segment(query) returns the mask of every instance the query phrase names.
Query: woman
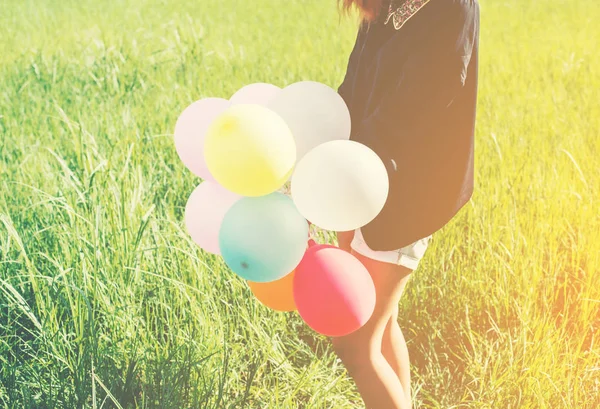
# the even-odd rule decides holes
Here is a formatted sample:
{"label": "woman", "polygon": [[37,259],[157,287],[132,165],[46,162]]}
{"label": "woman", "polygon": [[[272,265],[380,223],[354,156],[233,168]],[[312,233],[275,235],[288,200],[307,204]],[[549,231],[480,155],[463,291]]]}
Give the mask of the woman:
{"label": "woman", "polygon": [[356,6],[361,13],[362,19],[355,45],[349,59],[346,76],[338,91],[349,107],[352,120],[352,139],[364,143],[378,153],[388,168],[390,180],[390,192],[384,209],[373,222],[355,232],[338,232],[338,239],[341,247],[354,254],[364,262],[373,278],[377,293],[376,308],[370,321],[361,329],[347,336],[332,339],[334,348],[355,382],[368,409],[411,408],[410,368],[407,347],[397,321],[399,300],[411,272],[416,269],[433,234],[449,222],[471,197],[473,190],[473,147],[478,69],[479,9],[478,0],[341,0],[346,9]]}

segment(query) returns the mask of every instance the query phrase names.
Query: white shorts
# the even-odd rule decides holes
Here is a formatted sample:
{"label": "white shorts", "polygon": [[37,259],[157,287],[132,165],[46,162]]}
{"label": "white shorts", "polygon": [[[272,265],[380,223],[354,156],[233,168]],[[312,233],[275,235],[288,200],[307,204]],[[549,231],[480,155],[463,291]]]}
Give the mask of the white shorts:
{"label": "white shorts", "polygon": [[412,270],[416,270],[420,261],[424,255],[432,236],[428,236],[400,249],[391,251],[375,251],[370,249],[366,243],[360,230],[358,228],[355,232],[354,237],[351,243],[351,248],[359,254],[370,259],[382,262],[389,263],[396,265],[400,265]]}

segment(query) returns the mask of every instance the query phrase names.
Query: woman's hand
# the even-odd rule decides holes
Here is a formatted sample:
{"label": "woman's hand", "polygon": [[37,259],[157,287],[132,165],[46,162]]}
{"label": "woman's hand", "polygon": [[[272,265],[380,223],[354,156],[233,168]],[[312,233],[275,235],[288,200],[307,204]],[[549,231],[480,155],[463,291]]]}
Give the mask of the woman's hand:
{"label": "woman's hand", "polygon": [[343,232],[336,232],[338,243],[339,248],[348,252],[351,252],[351,243],[354,237],[354,231],[347,231]]}

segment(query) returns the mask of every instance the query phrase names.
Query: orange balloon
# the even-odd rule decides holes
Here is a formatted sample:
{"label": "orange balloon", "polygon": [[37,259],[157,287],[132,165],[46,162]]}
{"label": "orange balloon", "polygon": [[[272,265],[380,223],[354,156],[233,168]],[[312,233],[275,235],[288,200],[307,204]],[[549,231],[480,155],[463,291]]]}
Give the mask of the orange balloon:
{"label": "orange balloon", "polygon": [[293,284],[295,271],[293,271],[282,278],[275,281],[259,283],[255,282],[247,281],[248,285],[255,296],[262,304],[274,310],[285,312],[295,311],[297,309],[295,303],[293,293]]}

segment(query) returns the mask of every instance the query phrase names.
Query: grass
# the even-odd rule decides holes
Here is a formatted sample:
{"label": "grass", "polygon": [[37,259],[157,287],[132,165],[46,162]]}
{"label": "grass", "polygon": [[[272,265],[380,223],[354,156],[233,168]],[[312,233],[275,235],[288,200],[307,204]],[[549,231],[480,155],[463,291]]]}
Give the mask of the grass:
{"label": "grass", "polygon": [[[239,87],[254,82],[270,82],[280,86],[304,79],[339,85],[354,37],[355,24],[337,17],[334,1],[148,0],[0,0],[0,399],[0,408],[359,408],[360,398],[325,338],[313,334],[295,314],[272,313],[254,301],[244,283],[226,270],[220,259],[203,254],[191,241],[182,225],[184,202],[198,182],[182,165],[173,149],[172,134],[177,115],[192,101],[209,96],[229,97]],[[600,408],[600,94],[600,55],[594,46],[600,35],[600,5],[595,0],[482,1],[481,74],[476,153],[476,189],[472,201],[434,240],[401,303],[400,320],[411,350],[416,408]]]}

